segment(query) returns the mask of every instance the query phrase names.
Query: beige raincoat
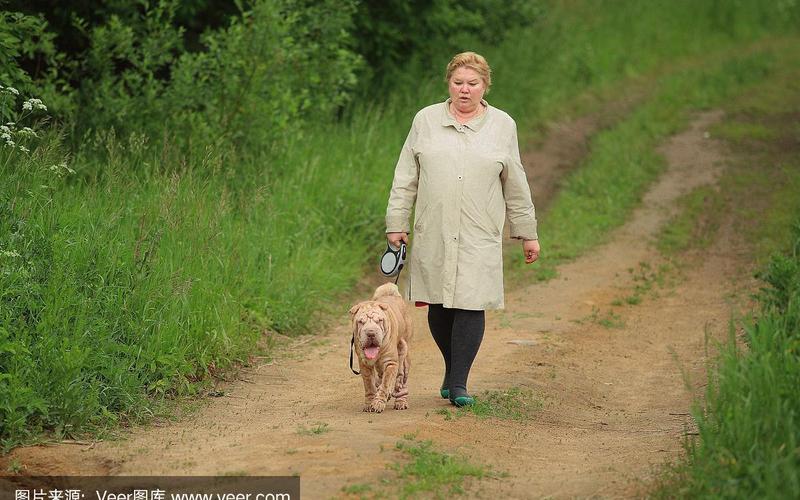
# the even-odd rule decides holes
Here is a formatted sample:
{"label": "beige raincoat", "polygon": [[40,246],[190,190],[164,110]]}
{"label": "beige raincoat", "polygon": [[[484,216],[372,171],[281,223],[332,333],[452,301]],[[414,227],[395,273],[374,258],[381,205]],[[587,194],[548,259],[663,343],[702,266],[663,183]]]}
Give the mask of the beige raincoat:
{"label": "beige raincoat", "polygon": [[[410,273],[406,295],[408,300],[442,304],[446,307],[475,310],[504,308],[502,249],[502,237],[505,220],[508,214],[511,238],[537,239],[537,223],[528,183],[520,158],[515,121],[507,114],[483,101],[486,111],[463,126],[449,113],[449,100],[423,108],[415,117],[397,163],[386,215],[386,232],[408,232],[413,234],[408,263]],[[412,209],[415,203],[413,233],[409,223]]]}

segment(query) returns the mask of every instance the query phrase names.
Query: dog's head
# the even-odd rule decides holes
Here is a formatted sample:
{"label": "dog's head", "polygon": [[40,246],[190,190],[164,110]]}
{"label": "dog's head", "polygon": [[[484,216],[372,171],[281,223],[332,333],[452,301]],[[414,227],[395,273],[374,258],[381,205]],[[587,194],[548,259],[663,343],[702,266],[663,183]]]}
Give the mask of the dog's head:
{"label": "dog's head", "polygon": [[350,309],[356,346],[365,359],[372,361],[378,358],[381,348],[391,335],[391,325],[388,311],[390,307],[386,304],[372,301],[366,301],[355,305]]}

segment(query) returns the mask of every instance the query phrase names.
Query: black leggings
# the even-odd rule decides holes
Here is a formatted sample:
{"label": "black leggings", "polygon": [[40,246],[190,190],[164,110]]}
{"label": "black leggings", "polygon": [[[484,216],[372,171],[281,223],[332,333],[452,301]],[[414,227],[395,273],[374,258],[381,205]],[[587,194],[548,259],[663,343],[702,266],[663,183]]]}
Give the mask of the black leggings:
{"label": "black leggings", "polygon": [[480,347],[484,333],[485,325],[485,314],[483,310],[471,310],[444,308],[442,304],[430,304],[428,312],[428,323],[433,337],[443,356],[445,363],[445,375],[443,387],[449,389],[450,399],[467,395],[466,385],[470,369]]}

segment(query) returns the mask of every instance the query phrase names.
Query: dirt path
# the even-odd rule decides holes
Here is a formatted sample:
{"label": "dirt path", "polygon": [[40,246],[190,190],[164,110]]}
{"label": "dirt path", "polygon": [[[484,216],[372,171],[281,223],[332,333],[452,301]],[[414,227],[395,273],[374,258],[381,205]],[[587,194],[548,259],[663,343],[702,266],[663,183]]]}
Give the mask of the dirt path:
{"label": "dirt path", "polygon": [[[631,272],[643,261],[656,267],[660,260],[648,242],[673,211],[675,199],[693,187],[714,182],[722,155],[719,145],[703,137],[708,125],[721,117],[717,112],[699,115],[690,128],[662,147],[670,166],[629,221],[603,245],[560,270],[560,277],[545,284],[535,284],[508,292],[505,311],[488,313],[486,337],[469,382],[474,391],[520,387],[533,389],[545,402],[542,411],[526,422],[487,420],[466,417],[447,420],[435,411],[451,406],[437,395],[442,373],[440,356],[426,329],[425,309],[415,309],[416,330],[410,386],[410,409],[377,415],[361,413],[362,385],[346,368],[349,343],[348,304],[342,307],[341,321],[317,337],[297,342],[281,360],[246,370],[243,381],[225,387],[225,394],[186,420],[136,430],[124,441],[18,449],[12,454],[32,472],[55,474],[187,475],[220,474],[278,475],[300,474],[304,498],[331,498],[345,485],[376,482],[394,476],[385,466],[399,456],[390,450],[405,433],[416,432],[419,439],[433,439],[439,449],[458,452],[510,476],[471,484],[470,491],[499,494],[510,498],[635,495],[654,467],[680,454],[682,437],[690,421],[687,413],[691,397],[681,373],[700,374],[704,360],[704,330],[716,336],[725,331],[732,307],[725,295],[743,275],[735,234],[724,227],[715,245],[691,265],[683,280],[634,306],[611,307],[612,300],[631,294]],[[613,322],[625,325],[609,329],[599,321],[613,308]],[[301,432],[322,423],[329,431],[319,434]]]}

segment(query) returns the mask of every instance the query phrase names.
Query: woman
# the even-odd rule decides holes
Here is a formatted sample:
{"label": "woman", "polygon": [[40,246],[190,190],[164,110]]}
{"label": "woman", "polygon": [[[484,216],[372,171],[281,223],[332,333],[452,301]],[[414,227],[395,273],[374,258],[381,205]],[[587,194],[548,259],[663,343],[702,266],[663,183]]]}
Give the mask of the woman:
{"label": "woman", "polygon": [[428,307],[428,325],[445,361],[445,374],[440,393],[458,407],[473,404],[466,387],[469,371],[482,341],[485,323],[485,309],[503,309],[502,237],[506,214],[509,220],[511,238],[521,239],[526,263],[537,261],[539,250],[535,212],[518,149],[516,123],[506,113],[489,105],[483,98],[491,84],[491,71],[485,59],[472,51],[455,55],[447,66],[446,75],[450,97],[444,102],[428,106],[416,114],[396,167],[386,215],[386,234],[390,243],[397,247],[401,241],[408,243],[409,221],[414,203],[414,244],[409,253],[408,299]]}

